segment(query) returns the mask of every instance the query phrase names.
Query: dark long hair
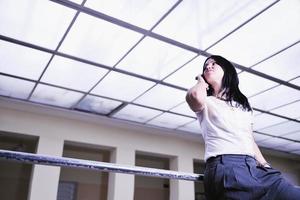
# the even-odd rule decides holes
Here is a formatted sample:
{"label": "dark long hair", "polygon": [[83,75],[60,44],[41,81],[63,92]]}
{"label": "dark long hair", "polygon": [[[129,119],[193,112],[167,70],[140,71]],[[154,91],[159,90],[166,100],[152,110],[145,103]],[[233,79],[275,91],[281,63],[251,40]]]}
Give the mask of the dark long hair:
{"label": "dark long hair", "polygon": [[[252,109],[249,103],[247,98],[240,90],[238,86],[239,85],[239,81],[237,73],[235,69],[235,68],[231,62],[221,56],[217,55],[212,55],[205,60],[203,68],[203,73],[205,69],[205,64],[208,59],[212,59],[220,66],[221,66],[224,72],[224,77],[223,75],[221,90],[224,90],[223,96],[225,97],[226,101],[230,102],[231,106],[233,101],[237,102],[243,109],[248,111],[252,111]],[[214,95],[213,94],[213,89],[210,85],[209,88],[207,92],[208,96]]]}

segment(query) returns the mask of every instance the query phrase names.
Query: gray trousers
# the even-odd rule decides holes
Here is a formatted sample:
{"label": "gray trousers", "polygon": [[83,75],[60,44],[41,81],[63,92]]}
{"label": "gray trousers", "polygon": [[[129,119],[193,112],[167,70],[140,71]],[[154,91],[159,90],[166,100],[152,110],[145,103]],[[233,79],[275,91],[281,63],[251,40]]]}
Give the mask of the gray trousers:
{"label": "gray trousers", "polygon": [[258,167],[255,158],[245,155],[220,155],[220,156],[209,158],[206,165],[204,176],[204,181],[205,195],[207,200],[221,200],[226,199],[239,200],[237,199],[246,200],[300,200],[300,189],[290,184],[287,180],[283,178],[278,170],[271,168]]}

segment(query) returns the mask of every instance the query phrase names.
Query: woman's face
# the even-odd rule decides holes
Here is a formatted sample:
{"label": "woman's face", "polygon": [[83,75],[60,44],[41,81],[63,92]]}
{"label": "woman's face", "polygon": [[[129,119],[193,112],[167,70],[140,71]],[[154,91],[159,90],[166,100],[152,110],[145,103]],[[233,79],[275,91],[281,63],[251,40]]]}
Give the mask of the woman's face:
{"label": "woman's face", "polygon": [[209,58],[206,62],[204,66],[204,70],[203,74],[207,82],[212,85],[217,83],[218,84],[222,84],[222,79],[224,75],[224,72],[221,66],[220,66],[211,58]]}

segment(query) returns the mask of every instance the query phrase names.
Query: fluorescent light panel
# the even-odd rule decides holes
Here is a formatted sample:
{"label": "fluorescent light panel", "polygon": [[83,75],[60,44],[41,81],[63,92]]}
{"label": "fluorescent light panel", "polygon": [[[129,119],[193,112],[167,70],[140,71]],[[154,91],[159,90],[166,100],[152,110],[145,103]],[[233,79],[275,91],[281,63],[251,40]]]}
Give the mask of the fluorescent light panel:
{"label": "fluorescent light panel", "polygon": [[240,80],[239,86],[240,90],[248,97],[249,97],[263,91],[275,86],[278,85],[277,83],[261,77],[251,74],[247,72],[243,72],[239,74],[239,82]]}
{"label": "fluorescent light panel", "polygon": [[291,47],[277,55],[272,57],[269,59],[253,67],[253,69],[269,75],[277,78],[280,79],[287,81],[300,75],[300,61],[299,57],[300,53],[300,45],[298,42],[298,44],[292,47]]}
{"label": "fluorescent light panel", "polygon": [[257,143],[258,143],[271,138],[270,136],[264,135],[259,133],[255,133],[254,131],[253,135],[256,142]]}
{"label": "fluorescent light panel", "polygon": [[300,100],[300,91],[295,89],[282,85],[279,86],[271,89],[253,97],[249,99],[251,106],[264,110],[269,110],[279,106],[281,106],[297,100]]}
{"label": "fluorescent light panel", "polygon": [[122,102],[117,101],[103,98],[95,96],[89,95],[87,95],[84,99],[80,101],[80,103],[75,107],[78,109],[88,111],[94,113],[104,114],[108,114],[109,113],[122,104]]}
{"label": "fluorescent light panel", "polygon": [[135,103],[148,106],[164,110],[168,110],[176,106],[184,101],[185,101],[185,95],[186,93],[187,92],[172,88],[162,85],[157,85],[136,100],[134,101]]}
{"label": "fluorescent light panel", "polygon": [[300,143],[300,131],[296,131],[298,132],[294,132],[286,135],[284,137],[289,139],[299,141]]}
{"label": "fluorescent light panel", "polygon": [[288,145],[292,143],[291,141],[285,139],[275,138],[277,137],[272,137],[272,138],[259,142],[259,145],[264,147],[271,148],[275,148],[280,146],[284,146]]}
{"label": "fluorescent light panel", "polygon": [[31,101],[40,103],[45,104],[53,105],[62,107],[69,108],[74,105],[77,101],[79,101],[83,94],[76,92],[59,88],[49,86],[41,84],[39,84],[36,88],[32,95],[30,99]]}
{"label": "fluorescent light panel", "polygon": [[234,29],[274,1],[275,0],[261,1],[246,1],[230,0],[223,3],[217,0],[207,1],[201,0],[197,1],[191,0],[186,0],[181,2],[179,6],[164,20],[153,30],[157,33],[189,45],[204,50],[215,42]]}
{"label": "fluorescent light panel", "polygon": [[278,124],[264,129],[261,129],[260,132],[261,132],[277,136],[283,136],[289,133],[293,132],[298,131],[300,132],[300,123],[292,121],[285,121],[283,122]]}
{"label": "fluorescent light panel", "polygon": [[[295,79],[291,81],[290,82],[290,83],[296,85],[300,87],[300,77]],[[300,75],[299,74],[299,76],[300,76]]]}
{"label": "fluorescent light panel", "polygon": [[185,124],[185,125],[178,128],[180,130],[186,131],[198,134],[202,134],[201,133],[200,125],[198,120],[194,120],[196,121],[192,121],[191,123]]}
{"label": "fluorescent light panel", "polygon": [[255,116],[254,119],[254,127],[253,125],[254,130],[259,130],[266,127],[280,123],[286,120],[286,119],[279,117],[274,116],[274,115],[263,113],[263,114]]}
{"label": "fluorescent light panel", "polygon": [[123,108],[112,117],[116,118],[121,119],[138,122],[143,123],[144,123],[153,118],[159,115],[163,112],[156,110],[130,104]]}
{"label": "fluorescent light panel", "polygon": [[186,102],[184,101],[183,103],[170,110],[170,111],[181,114],[187,115],[192,117],[196,117],[196,115],[190,108]]}
{"label": "fluorescent light panel", "polygon": [[299,118],[300,116],[300,101],[298,101],[296,102],[291,104],[275,109],[270,112],[272,112],[276,114],[277,114],[291,118]]}
{"label": "fluorescent light panel", "polygon": [[190,118],[182,116],[169,113],[165,113],[161,115],[146,123],[148,124],[162,127],[174,129],[185,124],[190,122],[194,120],[193,118]]}
{"label": "fluorescent light panel", "polygon": [[118,68],[135,73],[152,78],[161,80],[174,71],[193,58],[196,54],[173,45],[148,37],[141,41],[117,66]]}
{"label": "fluorescent light panel", "polygon": [[129,30],[83,13],[80,13],[78,17],[72,28],[63,43],[59,51],[75,56],[112,67],[120,58],[126,54],[126,52],[143,36],[140,34]]}
{"label": "fluorescent light panel", "polygon": [[108,70],[90,65],[80,62],[58,56],[55,56],[47,69],[41,80],[43,82],[49,83],[69,88],[86,92],[90,90],[107,72]]}
{"label": "fluorescent light panel", "polygon": [[166,82],[176,85],[186,88],[189,88],[195,85],[197,82],[195,79],[196,76],[200,74],[202,74],[204,61],[206,60],[206,57],[199,55],[194,59],[183,67],[174,73],[164,80]]}
{"label": "fluorescent light panel", "polygon": [[127,101],[132,101],[155,84],[154,82],[153,82],[127,75],[116,72],[111,72],[92,90],[92,92],[90,93],[99,95],[122,100]]}
{"label": "fluorescent light panel", "polygon": [[15,78],[0,75],[0,95],[8,97],[12,97],[22,99],[26,99],[29,95],[35,84],[34,82],[27,81]]}
{"label": "fluorescent light panel", "polygon": [[9,1],[0,1],[0,34],[17,39],[23,41],[35,44],[46,48],[55,49],[58,45],[61,39],[75,15],[76,11],[67,7],[54,3],[50,1],[30,0],[24,0],[20,1],[13,0]]}
{"label": "fluorescent light panel", "polygon": [[162,1],[158,0],[151,0],[153,1],[143,0],[134,1],[128,0],[87,0],[85,6],[100,12],[119,19],[134,25],[141,27],[145,29],[150,29],[176,2],[176,0],[166,0]]}
{"label": "fluorescent light panel", "polygon": [[46,53],[36,50],[22,46],[6,42],[0,40],[0,71],[4,73],[22,77],[25,78],[36,80],[39,78],[50,59],[51,58],[51,54]]}

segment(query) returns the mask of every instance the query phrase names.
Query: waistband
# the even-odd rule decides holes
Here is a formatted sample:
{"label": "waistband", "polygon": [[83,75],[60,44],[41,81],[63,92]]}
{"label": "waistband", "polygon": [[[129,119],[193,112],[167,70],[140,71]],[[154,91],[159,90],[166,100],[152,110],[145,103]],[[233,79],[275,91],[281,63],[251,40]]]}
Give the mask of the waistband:
{"label": "waistband", "polygon": [[248,155],[232,154],[226,154],[222,155],[219,155],[215,157],[211,157],[207,160],[205,164],[208,166],[210,166],[215,165],[220,163],[225,164],[227,163],[230,164],[236,163],[237,164],[239,163],[252,162],[256,163],[256,159],[252,156]]}

